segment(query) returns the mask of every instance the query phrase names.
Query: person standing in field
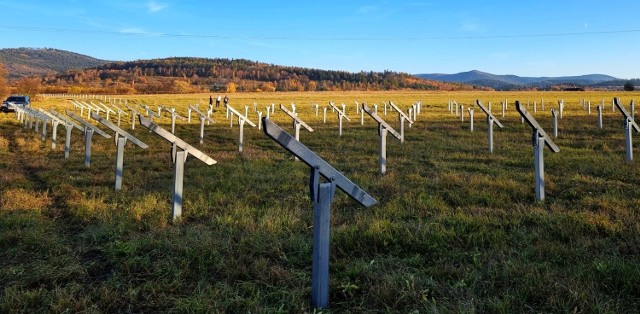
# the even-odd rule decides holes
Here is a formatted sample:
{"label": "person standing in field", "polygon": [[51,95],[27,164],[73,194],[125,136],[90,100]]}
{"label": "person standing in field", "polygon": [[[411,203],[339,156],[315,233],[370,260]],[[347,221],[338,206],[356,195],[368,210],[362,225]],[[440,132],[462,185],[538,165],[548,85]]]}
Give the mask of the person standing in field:
{"label": "person standing in field", "polygon": [[224,101],[225,106],[228,105],[228,101],[229,101],[228,95],[227,97],[225,94]]}
{"label": "person standing in field", "polygon": [[209,103],[209,107],[211,108],[213,104],[213,99],[211,95],[210,94]]}
{"label": "person standing in field", "polygon": [[221,97],[219,94],[216,99],[216,107],[219,107],[220,105]]}

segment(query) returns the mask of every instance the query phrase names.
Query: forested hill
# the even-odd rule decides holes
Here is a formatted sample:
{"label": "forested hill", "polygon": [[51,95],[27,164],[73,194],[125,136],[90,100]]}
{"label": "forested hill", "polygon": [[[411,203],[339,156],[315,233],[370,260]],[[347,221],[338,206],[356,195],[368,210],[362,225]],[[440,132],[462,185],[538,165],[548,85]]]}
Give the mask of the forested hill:
{"label": "forested hill", "polygon": [[101,60],[84,55],[67,51],[49,48],[6,48],[0,50],[0,63],[3,63],[9,74],[9,78],[12,79],[29,76],[50,74],[62,72],[71,69],[81,69],[98,66],[110,61]]}
{"label": "forested hill", "polygon": [[226,91],[314,91],[337,90],[397,90],[404,89],[427,90],[459,90],[472,89],[469,85],[422,79],[409,74],[389,71],[379,72],[355,72],[337,71],[281,66],[242,59],[175,57],[162,59],[141,60],[126,62],[113,62],[82,70],[72,70],[56,75],[49,75],[43,80],[46,86],[81,86],[88,88],[110,90],[120,93],[157,93],[172,92],[177,93],[215,90]]}

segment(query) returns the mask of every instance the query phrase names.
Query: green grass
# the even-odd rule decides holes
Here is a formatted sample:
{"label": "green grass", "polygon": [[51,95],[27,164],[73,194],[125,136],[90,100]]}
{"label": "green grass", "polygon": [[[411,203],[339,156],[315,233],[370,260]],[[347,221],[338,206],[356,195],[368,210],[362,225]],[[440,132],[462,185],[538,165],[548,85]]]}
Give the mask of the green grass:
{"label": "green grass", "polygon": [[[371,208],[362,208],[340,191],[331,206],[330,312],[584,312],[635,313],[640,306],[640,169],[636,162],[626,164],[620,112],[611,112],[610,100],[619,95],[626,105],[636,94],[591,92],[582,93],[412,92],[376,93],[342,93],[231,94],[231,104],[242,113],[248,104],[253,121],[257,119],[252,106],[295,102],[300,116],[316,130],[313,134],[301,130],[301,140],[380,202]],[[125,150],[123,191],[113,191],[115,155],[114,141],[93,137],[91,168],[83,167],[84,142],[80,133],[74,130],[70,160],[65,160],[62,145],[53,151],[34,131],[23,128],[11,114],[0,115],[0,293],[0,312],[313,312],[311,301],[312,208],[308,194],[309,169],[258,130],[245,126],[244,154],[237,153],[238,123],[230,129],[222,108],[214,113],[216,124],[205,126],[205,144],[198,145],[199,125],[178,123],[176,134],[219,162],[211,167],[190,156],[186,163],[183,219],[170,223],[173,172],[169,143],[138,125],[132,133],[151,146],[147,151],[129,144]],[[404,108],[419,100],[425,105],[414,126],[406,129],[405,144],[388,137],[388,174],[378,175],[378,141],[375,124],[367,116],[363,127],[355,115],[355,100],[372,104],[390,100]],[[530,127],[521,123],[512,101],[538,100],[537,121],[551,133],[551,109],[559,98],[567,103],[556,144],[562,149],[557,155],[545,149],[546,201],[534,203],[533,152]],[[495,153],[487,152],[486,123],[479,110],[475,110],[475,133],[446,109],[448,98],[469,106],[476,98],[493,103],[493,112],[506,97],[510,103],[506,117],[497,116],[506,128],[495,128]],[[128,103],[169,104],[185,115],[187,105],[206,101],[209,95],[132,96]],[[337,117],[328,110],[327,125],[313,113],[311,104],[325,105],[331,100],[345,103],[352,122],[345,123],[342,137],[338,137]],[[605,98],[604,129],[598,129],[595,105],[590,116],[579,107],[579,97],[595,103]],[[41,99],[32,106],[44,108],[71,108],[65,99]],[[291,133],[290,119],[277,110],[273,120]],[[390,112],[386,120],[395,127],[398,116]],[[170,118],[159,121],[168,130]],[[541,112],[540,99],[545,98],[545,112]],[[129,118],[123,120],[124,129],[129,129]]]}

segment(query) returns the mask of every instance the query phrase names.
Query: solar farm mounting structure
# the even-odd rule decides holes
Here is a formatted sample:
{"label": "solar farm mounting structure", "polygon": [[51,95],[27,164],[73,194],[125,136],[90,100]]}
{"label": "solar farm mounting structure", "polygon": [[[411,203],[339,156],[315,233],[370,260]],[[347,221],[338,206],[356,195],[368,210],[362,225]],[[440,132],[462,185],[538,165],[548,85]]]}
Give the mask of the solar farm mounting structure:
{"label": "solar farm mounting structure", "polygon": [[[296,102],[298,115],[315,130],[303,139],[306,145],[340,170],[380,202],[366,210],[339,192],[332,203],[330,309],[334,311],[382,311],[389,309],[406,312],[435,308],[441,311],[524,311],[559,312],[586,309],[632,312],[636,307],[636,238],[637,218],[632,209],[638,208],[638,165],[625,162],[621,114],[610,109],[614,95],[628,105],[634,94],[544,93],[351,94],[231,95],[231,105],[285,103]],[[187,160],[183,219],[170,225],[172,171],[166,167],[172,155],[166,141],[141,127],[132,133],[151,147],[127,151],[126,193],[113,192],[113,141],[103,140],[93,142],[91,168],[82,167],[82,154],[73,154],[65,161],[60,146],[51,152],[49,140],[41,142],[41,134],[19,125],[13,115],[3,115],[4,165],[2,194],[3,282],[7,283],[1,306],[36,311],[69,304],[79,309],[100,308],[112,312],[169,310],[254,311],[311,311],[309,273],[312,216],[307,188],[309,170],[256,129],[245,130],[246,144],[242,155],[237,152],[237,135],[220,122],[208,130],[201,150],[220,162],[212,168],[195,160]],[[418,99],[424,104],[420,117],[405,134],[405,144],[387,142],[395,162],[382,177],[375,166],[380,148],[370,140],[378,125],[368,118],[363,125],[351,125],[338,138],[337,117],[331,114],[326,127],[307,104],[353,103],[354,98],[371,106],[390,99],[405,111]],[[531,127],[522,123],[512,101],[544,98],[548,106],[563,98],[565,106],[560,137],[552,139],[563,152],[545,157],[547,186],[545,202],[533,202]],[[467,106],[477,99],[496,103],[509,98],[502,130],[495,134],[499,149],[489,155],[484,137],[467,131],[468,125],[447,111],[447,98]],[[185,113],[187,104],[196,104],[199,96],[169,96],[158,99],[148,96],[130,96],[128,105],[147,104],[151,109],[165,103]],[[602,130],[597,127],[597,117],[582,109],[577,98],[606,102]],[[176,136],[195,142],[199,134],[197,124],[176,123]],[[71,108],[65,101],[47,100],[33,106],[60,111]],[[549,109],[532,115],[544,129],[552,125]],[[83,149],[83,139],[74,132],[70,151]],[[285,114],[277,112],[269,117],[280,124],[292,122]],[[168,129],[171,121],[165,116],[155,121]],[[224,111],[215,111],[212,118],[222,122]],[[37,281],[37,298],[29,285]]]}

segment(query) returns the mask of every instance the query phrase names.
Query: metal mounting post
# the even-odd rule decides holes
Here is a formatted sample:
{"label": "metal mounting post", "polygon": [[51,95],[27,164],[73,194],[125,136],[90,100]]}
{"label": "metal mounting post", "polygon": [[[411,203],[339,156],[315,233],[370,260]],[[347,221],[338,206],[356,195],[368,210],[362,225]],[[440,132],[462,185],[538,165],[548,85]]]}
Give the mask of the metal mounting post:
{"label": "metal mounting post", "polygon": [[140,116],[140,123],[147,128],[172,144],[172,161],[174,164],[174,190],[172,210],[172,218],[174,221],[180,216],[182,211],[183,195],[184,161],[185,163],[187,156],[191,155],[200,160],[208,165],[212,165],[216,163],[216,161],[169,132],[159,126]]}
{"label": "metal mounting post", "polygon": [[124,148],[126,144],[127,138],[119,136],[116,133],[115,137],[116,145],[116,158],[115,181],[115,190],[121,190],[122,188],[123,165],[124,153]]}
{"label": "metal mounting post", "polygon": [[544,154],[545,141],[544,137],[540,136],[539,131],[534,131],[532,136],[534,149],[534,161],[535,183],[535,193],[536,201],[543,201],[545,197],[544,180],[544,161],[543,152]]}
{"label": "metal mounting post", "polygon": [[626,161],[629,162],[633,161],[633,153],[632,132],[633,130],[632,125],[633,121],[631,117],[626,117],[625,122],[625,141],[626,157]]}
{"label": "metal mounting post", "polygon": [[57,144],[57,128],[60,122],[57,120],[52,120],[53,127],[52,128],[52,149],[55,149]]}
{"label": "metal mounting post", "polygon": [[490,114],[488,117],[487,115],[488,133],[488,142],[489,152],[492,153],[493,153],[494,147],[493,142],[493,130],[494,120],[492,116]]}
{"label": "metal mounting post", "polygon": [[90,167],[91,151],[91,141],[93,133],[93,130],[87,127],[86,126],[84,131],[85,135],[85,156],[84,163],[85,167]]}
{"label": "metal mounting post", "polygon": [[603,107],[602,105],[598,105],[597,107],[598,115],[598,125],[599,129],[601,129],[603,128],[603,124],[602,111]]}
{"label": "metal mounting post", "polygon": [[65,152],[64,156],[65,159],[69,159],[70,151],[71,136],[71,132],[74,126],[71,123],[67,122],[65,124],[66,135],[65,142],[65,146],[64,150]]}
{"label": "metal mounting post", "polygon": [[204,134],[204,128],[205,116],[201,115],[200,116],[200,132],[199,143],[202,144],[203,144]]}
{"label": "metal mounting post", "polygon": [[320,172],[318,167],[311,167],[310,197],[313,203],[314,218],[313,221],[313,245],[312,268],[312,303],[315,308],[324,308],[328,306],[329,286],[329,270],[330,226],[330,206],[335,194],[336,184],[332,177],[327,183],[319,183]]}
{"label": "metal mounting post", "polygon": [[[184,164],[188,155],[187,151],[181,150],[176,150],[173,157],[174,167],[174,189],[172,211],[172,220],[176,220],[179,216],[180,218],[182,212],[183,198],[184,167]],[[175,147],[175,144],[171,147]]]}
{"label": "metal mounting post", "polygon": [[554,139],[558,137],[558,118],[556,110],[552,109],[551,114],[552,112],[552,125]]}
{"label": "metal mounting post", "polygon": [[400,141],[402,143],[404,143],[404,118],[400,115],[399,114],[400,131],[400,136],[401,134]]}
{"label": "metal mounting post", "polygon": [[[295,138],[298,142],[299,140],[300,131],[301,127],[301,123],[300,123],[296,120],[294,120],[294,121]],[[298,158],[296,157],[293,158],[296,160],[298,160]]]}
{"label": "metal mounting post", "polygon": [[42,118],[42,130],[41,139],[43,142],[46,141],[46,133],[47,135],[46,129],[47,125],[47,121],[43,115]]}
{"label": "metal mounting post", "polygon": [[327,107],[323,107],[323,124],[326,124],[326,119]]}
{"label": "metal mounting post", "polygon": [[388,132],[388,130],[380,124],[379,125],[379,137],[380,149],[379,164],[380,174],[385,174],[386,172],[387,153],[386,150],[386,139]]}
{"label": "metal mounting post", "polygon": [[516,109],[532,128],[532,138],[531,138],[534,149],[534,160],[535,194],[535,201],[543,201],[545,197],[544,178],[544,159],[543,154],[545,145],[553,152],[557,154],[560,150],[559,147],[555,144],[529,112],[516,100]]}
{"label": "metal mounting post", "polygon": [[244,128],[245,120],[239,117],[238,119],[239,129],[239,152],[242,152],[243,150],[243,145],[244,139],[243,132]]}

